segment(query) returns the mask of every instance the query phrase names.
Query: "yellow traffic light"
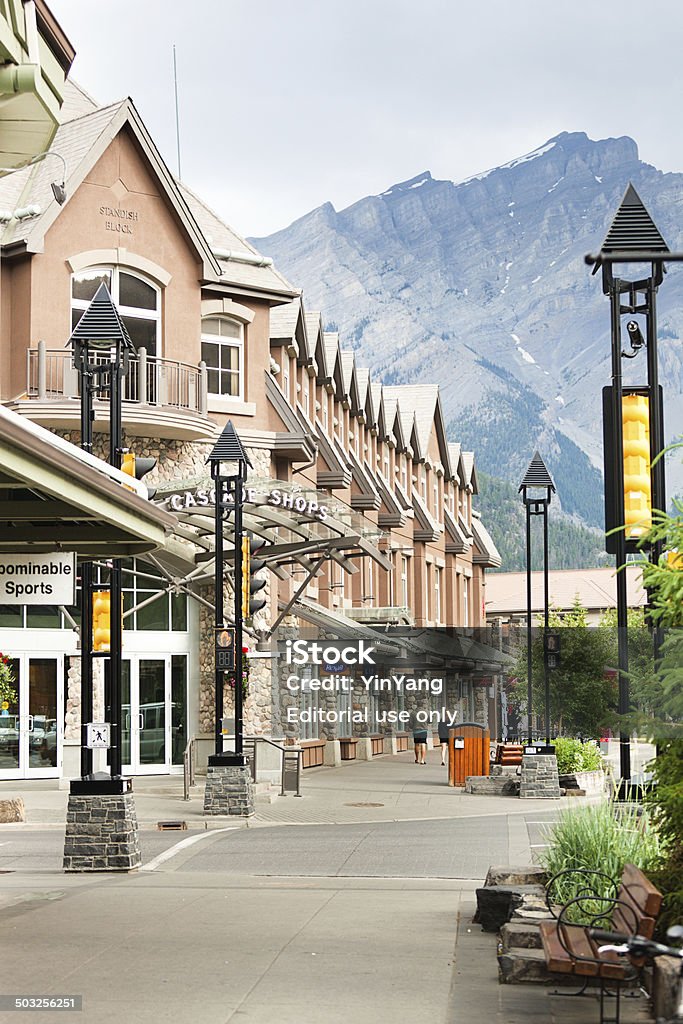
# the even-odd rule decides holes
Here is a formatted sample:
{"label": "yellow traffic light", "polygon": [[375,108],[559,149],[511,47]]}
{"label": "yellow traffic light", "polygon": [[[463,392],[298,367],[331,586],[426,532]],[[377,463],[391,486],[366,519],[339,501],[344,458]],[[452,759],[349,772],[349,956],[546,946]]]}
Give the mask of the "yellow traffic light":
{"label": "yellow traffic light", "polygon": [[242,573],[241,584],[242,606],[242,615],[243,619],[249,617],[250,595],[250,540],[248,535],[244,535],[242,538],[241,548],[242,552]]}
{"label": "yellow traffic light", "polygon": [[111,629],[110,624],[110,591],[95,591],[92,595],[92,610],[93,614],[92,633],[92,650],[96,652],[110,652]]}
{"label": "yellow traffic light", "polygon": [[647,396],[639,394],[630,394],[622,396],[624,486],[625,536],[627,540],[637,540],[650,529],[652,521],[652,501],[650,463],[649,401]]}

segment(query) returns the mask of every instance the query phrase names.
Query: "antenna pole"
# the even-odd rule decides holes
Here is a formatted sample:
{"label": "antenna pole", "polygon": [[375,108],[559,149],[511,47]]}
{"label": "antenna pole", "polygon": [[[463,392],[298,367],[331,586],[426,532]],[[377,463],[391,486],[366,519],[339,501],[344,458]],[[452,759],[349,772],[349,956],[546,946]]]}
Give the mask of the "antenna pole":
{"label": "antenna pole", "polygon": [[179,117],[178,92],[177,70],[176,51],[176,47],[173,43],[173,70],[174,84],[175,106],[176,139],[177,149],[177,160],[178,178],[181,179],[181,165],[180,142]]}

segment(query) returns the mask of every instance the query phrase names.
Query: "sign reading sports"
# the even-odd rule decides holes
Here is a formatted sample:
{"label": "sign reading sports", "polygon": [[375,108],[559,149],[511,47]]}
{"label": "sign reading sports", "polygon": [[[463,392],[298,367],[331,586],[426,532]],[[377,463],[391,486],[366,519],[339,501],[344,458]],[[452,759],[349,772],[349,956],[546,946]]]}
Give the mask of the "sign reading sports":
{"label": "sign reading sports", "polygon": [[76,575],[75,553],[23,554],[0,554],[0,604],[13,605],[74,605],[76,601]]}

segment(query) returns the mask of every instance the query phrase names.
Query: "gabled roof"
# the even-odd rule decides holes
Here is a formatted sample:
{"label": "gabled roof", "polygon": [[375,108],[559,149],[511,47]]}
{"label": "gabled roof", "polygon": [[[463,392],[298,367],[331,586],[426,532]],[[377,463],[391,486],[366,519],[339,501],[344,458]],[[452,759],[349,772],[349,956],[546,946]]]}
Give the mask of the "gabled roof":
{"label": "gabled roof", "polygon": [[434,427],[445,475],[450,476],[451,470],[447,439],[438,385],[401,385],[384,388],[385,396],[395,397],[398,401],[401,409],[404,435],[408,435],[406,429],[408,417],[413,417],[419,452],[415,457],[421,459],[427,456],[432,429]]}
{"label": "gabled roof", "polygon": [[471,486],[474,495],[478,493],[478,485],[474,460],[474,452],[461,452],[465,475],[464,486]]}
{"label": "gabled roof", "polygon": [[199,197],[184,184],[178,183],[182,195],[205,236],[219,265],[222,282],[257,291],[293,298],[299,293],[272,264],[272,260],[263,256],[248,242],[226,223]]}
{"label": "gabled roof", "polygon": [[465,478],[466,474],[462,451],[460,443],[454,442],[450,442],[448,445],[450,464],[451,464],[452,478],[457,479],[460,486],[465,488],[466,484]]}
{"label": "gabled roof", "polygon": [[387,430],[395,439],[397,449],[400,451],[406,447],[406,442],[401,421],[400,410],[397,398],[390,395],[388,387],[383,387],[383,400]]}
{"label": "gabled roof", "polygon": [[340,363],[342,375],[343,387],[343,393],[349,397],[351,411],[353,415],[357,414],[360,407],[355,362],[355,356],[353,352],[340,349]]}
{"label": "gabled roof", "polygon": [[291,302],[271,308],[270,315],[270,342],[280,342],[292,347],[290,354],[296,353],[299,362],[305,364],[310,361],[310,353],[307,335],[306,321],[301,297],[297,296]]}
{"label": "gabled roof", "polygon": [[[120,102],[91,112],[60,125],[50,150],[59,154],[66,162],[66,204],[60,207],[52,194],[51,183],[56,178],[54,164],[46,159],[19,173],[23,190],[19,198],[22,205],[36,204],[41,211],[38,215],[26,221],[11,220],[2,236],[3,245],[22,241],[27,252],[42,252],[45,235],[94,166],[121,130],[128,127],[144,154],[162,192],[173,207],[204,268],[204,277],[216,279],[220,274],[220,267],[175,180],[166,166],[130,98]],[[0,181],[0,203],[6,204],[4,189]],[[16,209],[16,202],[9,208]]]}
{"label": "gabled roof", "polygon": [[339,348],[339,337],[337,332],[333,331],[324,331],[323,338],[328,375],[331,380],[334,380],[336,371],[338,370],[340,387],[343,387],[343,381],[341,375],[340,357]]}
{"label": "gabled roof", "polygon": [[[66,164],[66,204],[61,208],[52,195],[51,183],[61,177],[62,172],[52,160],[46,159],[0,180],[0,207],[12,211],[21,206],[36,205],[40,210],[39,215],[20,221],[12,219],[1,234],[2,246],[21,243],[27,252],[42,252],[45,235],[94,166],[120,131],[125,128],[131,132],[160,188],[177,216],[202,265],[204,279],[209,282],[221,283],[289,299],[298,293],[272,265],[272,261],[260,255],[255,248],[235,232],[186,186],[176,180],[164,162],[130,98],[104,107],[97,107],[92,99],[79,88],[71,84],[66,99],[66,109],[50,150],[63,158]],[[213,250],[228,256],[218,258]]]}
{"label": "gabled roof", "polygon": [[374,413],[380,439],[385,439],[388,433],[385,412],[383,393],[383,387],[381,383],[371,382],[371,389]]}
{"label": "gabled roof", "polygon": [[476,510],[472,512],[472,531],[474,543],[473,564],[481,565],[487,568],[499,568],[502,564],[502,559],[491,536],[481,520],[480,515]]}
{"label": "gabled roof", "polygon": [[305,312],[305,322],[310,354],[315,361],[317,369],[317,379],[320,384],[327,378],[326,358],[323,335],[323,330],[322,317],[320,311]]}

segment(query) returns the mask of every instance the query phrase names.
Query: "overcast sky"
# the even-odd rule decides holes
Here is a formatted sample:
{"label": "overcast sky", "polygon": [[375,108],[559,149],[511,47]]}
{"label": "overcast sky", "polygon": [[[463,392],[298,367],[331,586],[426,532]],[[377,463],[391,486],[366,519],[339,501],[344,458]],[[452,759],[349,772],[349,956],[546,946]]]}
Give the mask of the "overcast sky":
{"label": "overcast sky", "polygon": [[177,172],[172,47],[177,53],[182,178],[242,235],[265,236],[328,200],[338,209],[428,169],[436,177],[459,180],[517,157],[562,131],[585,131],[592,139],[629,134],[638,143],[641,158],[665,171],[683,171],[683,133],[679,128],[683,91],[683,4],[678,0],[574,0],[570,3],[530,0],[206,0],[48,0],[78,54],[71,75],[102,104],[130,95],[172,171]]}

